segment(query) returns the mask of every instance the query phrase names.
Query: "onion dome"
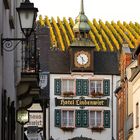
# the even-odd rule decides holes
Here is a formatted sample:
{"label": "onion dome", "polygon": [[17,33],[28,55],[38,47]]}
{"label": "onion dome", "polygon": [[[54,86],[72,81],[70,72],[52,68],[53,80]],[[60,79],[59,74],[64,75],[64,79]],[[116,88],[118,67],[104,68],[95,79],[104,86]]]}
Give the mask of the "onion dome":
{"label": "onion dome", "polygon": [[84,9],[83,0],[81,0],[81,5],[80,12],[75,21],[75,25],[74,25],[73,29],[75,33],[79,32],[80,33],[88,33],[90,31],[90,27],[87,22],[88,22],[88,18],[87,17],[84,13]]}

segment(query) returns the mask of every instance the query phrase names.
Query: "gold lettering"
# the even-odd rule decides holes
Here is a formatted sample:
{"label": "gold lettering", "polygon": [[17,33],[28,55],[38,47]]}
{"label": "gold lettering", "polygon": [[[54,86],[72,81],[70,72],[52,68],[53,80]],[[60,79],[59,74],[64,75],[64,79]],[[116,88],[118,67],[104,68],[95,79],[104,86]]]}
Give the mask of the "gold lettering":
{"label": "gold lettering", "polygon": [[76,105],[79,105],[79,100],[76,100]]}
{"label": "gold lettering", "polygon": [[63,100],[61,100],[60,105],[64,105],[62,106],[66,105],[64,103],[66,102]]}

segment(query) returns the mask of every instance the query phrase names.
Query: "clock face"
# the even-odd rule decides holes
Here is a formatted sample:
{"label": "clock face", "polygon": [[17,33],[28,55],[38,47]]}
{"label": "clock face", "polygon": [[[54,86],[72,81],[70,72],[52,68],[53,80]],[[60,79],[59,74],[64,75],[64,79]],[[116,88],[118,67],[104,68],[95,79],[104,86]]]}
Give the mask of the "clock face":
{"label": "clock face", "polygon": [[78,55],[77,58],[77,63],[81,64],[79,65],[84,65],[88,63],[88,56],[86,54],[82,53]]}
{"label": "clock face", "polygon": [[81,68],[82,67],[86,68],[90,66],[90,53],[86,51],[79,51],[75,53],[75,59],[74,57],[75,61],[74,59],[75,65],[75,66]]}

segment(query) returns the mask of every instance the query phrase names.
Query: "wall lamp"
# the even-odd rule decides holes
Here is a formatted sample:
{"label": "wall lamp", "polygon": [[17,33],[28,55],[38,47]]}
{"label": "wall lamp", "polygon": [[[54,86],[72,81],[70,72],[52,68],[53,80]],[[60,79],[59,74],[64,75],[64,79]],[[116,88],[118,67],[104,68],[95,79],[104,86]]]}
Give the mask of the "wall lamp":
{"label": "wall lamp", "polygon": [[[8,51],[13,51],[19,43],[24,41],[28,42],[28,39],[31,34],[34,30],[35,21],[37,16],[38,8],[36,8],[34,7],[34,3],[32,3],[28,0],[25,0],[25,2],[23,2],[19,5],[21,6],[17,8],[16,9],[18,13],[20,25],[21,30],[25,37],[26,38],[2,38],[1,36],[1,52],[3,55],[3,50]],[[13,47],[13,41],[17,41],[16,42]]]}
{"label": "wall lamp", "polygon": [[21,140],[24,140],[24,125],[29,122],[29,114],[28,110],[27,110],[24,108],[19,108],[16,112],[16,120],[21,126]]}

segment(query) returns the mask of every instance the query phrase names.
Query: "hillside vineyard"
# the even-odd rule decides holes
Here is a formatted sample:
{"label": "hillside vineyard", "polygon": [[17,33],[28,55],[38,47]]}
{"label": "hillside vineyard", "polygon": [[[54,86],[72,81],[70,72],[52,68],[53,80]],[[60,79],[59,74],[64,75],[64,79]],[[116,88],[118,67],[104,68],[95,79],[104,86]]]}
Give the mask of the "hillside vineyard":
{"label": "hillside vineyard", "polygon": [[[94,48],[98,51],[119,51],[122,45],[123,41],[126,41],[128,44],[130,48],[135,48],[140,40],[140,24],[136,22],[135,23],[131,22],[129,23],[123,22],[123,23],[119,21],[115,23],[114,21],[110,22],[106,21],[105,24],[102,20],[96,21],[96,19],[93,19],[93,21],[88,20],[88,23],[91,29],[89,33],[89,36],[92,41],[95,44],[96,48]],[[48,26],[50,29],[51,47],[56,47],[63,51],[67,50],[69,46],[75,38],[74,37],[73,27],[74,25],[74,21],[71,17],[68,19],[65,18],[65,17],[61,20],[58,16],[56,21],[53,17],[49,18],[46,16],[43,20],[42,16],[39,16],[39,18],[38,23],[42,26]]]}

